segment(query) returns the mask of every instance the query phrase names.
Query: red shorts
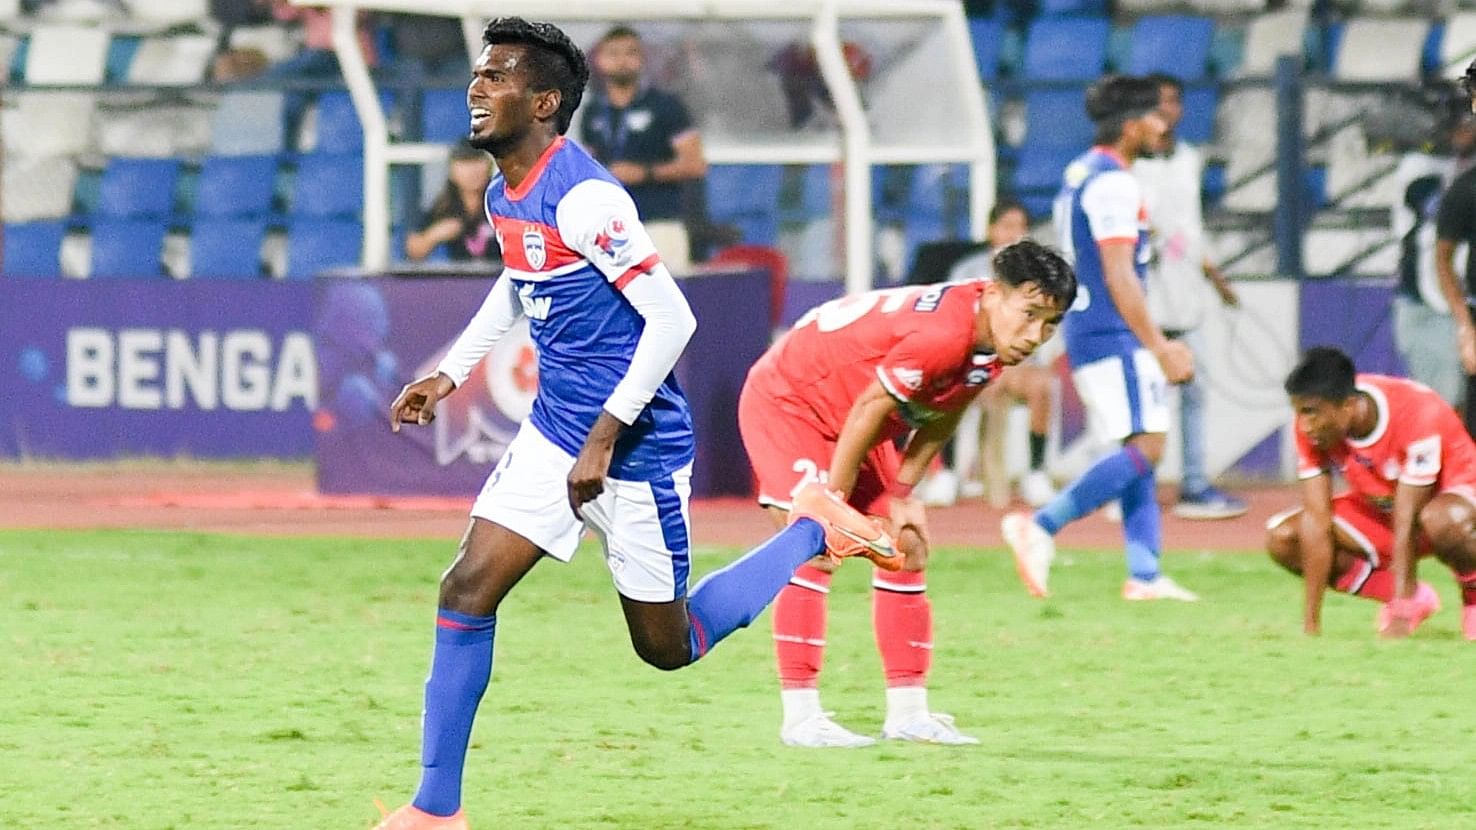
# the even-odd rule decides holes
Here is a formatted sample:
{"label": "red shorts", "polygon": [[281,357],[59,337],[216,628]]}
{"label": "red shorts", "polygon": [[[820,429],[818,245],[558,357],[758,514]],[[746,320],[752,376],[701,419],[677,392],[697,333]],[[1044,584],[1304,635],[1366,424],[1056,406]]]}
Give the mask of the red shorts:
{"label": "red shorts", "polygon": [[[1378,570],[1391,566],[1393,546],[1392,514],[1385,514],[1352,492],[1338,494],[1332,500],[1334,531],[1336,536],[1350,540],[1355,548]],[[1453,493],[1476,503],[1476,489],[1466,485],[1458,485],[1442,490],[1440,494]],[[1422,532],[1416,539],[1416,557],[1428,555],[1433,547]],[[1302,508],[1293,508],[1270,518],[1267,526],[1275,526]]]}
{"label": "red shorts", "polygon": [[[741,437],[757,480],[760,505],[788,508],[793,495],[799,488],[813,481],[826,481],[836,441],[804,405],[769,395],[747,382],[740,396],[738,412]],[[891,441],[883,441],[864,457],[848,502],[865,514],[889,517],[889,494],[900,466],[901,454]]]}

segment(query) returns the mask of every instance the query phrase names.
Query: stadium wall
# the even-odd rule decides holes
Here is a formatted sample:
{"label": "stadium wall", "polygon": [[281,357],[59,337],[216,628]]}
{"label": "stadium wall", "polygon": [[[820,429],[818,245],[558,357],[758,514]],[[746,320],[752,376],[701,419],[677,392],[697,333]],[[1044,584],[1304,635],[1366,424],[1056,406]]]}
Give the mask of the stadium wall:
{"label": "stadium wall", "polygon": [[[531,400],[531,352],[524,332],[507,340],[433,427],[392,438],[382,425],[386,403],[405,380],[432,366],[486,291],[481,280],[380,278],[296,283],[0,281],[0,398],[9,404],[0,429],[0,459],[98,460],[134,456],[225,458],[318,458],[322,487],[332,492],[473,493],[497,458]],[[1201,374],[1208,388],[1209,470],[1242,479],[1279,480],[1289,474],[1289,413],[1279,386],[1300,349],[1317,344],[1341,345],[1365,371],[1404,374],[1390,331],[1392,288],[1388,281],[1328,280],[1241,282],[1242,308],[1215,315],[1205,324]],[[736,429],[736,399],[747,368],[768,343],[768,277],[760,273],[735,273],[683,280],[701,325],[677,372],[693,403],[700,441],[695,492],[706,495],[748,494],[751,477]],[[1095,456],[1063,357],[1056,360],[1060,400],[1052,469],[1069,476]],[[786,322],[839,290],[839,283],[791,283],[785,305]],[[1017,471],[1025,466],[1023,418],[1015,418],[1005,460]],[[1165,482],[1178,479],[1178,442],[1171,441],[1161,472]]]}

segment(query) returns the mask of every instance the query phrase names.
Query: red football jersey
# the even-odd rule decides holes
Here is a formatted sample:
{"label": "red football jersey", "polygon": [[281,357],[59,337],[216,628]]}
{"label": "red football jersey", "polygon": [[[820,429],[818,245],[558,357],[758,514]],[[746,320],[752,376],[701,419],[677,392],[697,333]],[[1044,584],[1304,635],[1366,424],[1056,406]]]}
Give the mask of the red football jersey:
{"label": "red football jersey", "polygon": [[837,437],[855,400],[877,379],[900,404],[885,433],[890,438],[901,436],[944,413],[961,409],[1004,369],[994,354],[975,350],[974,320],[985,283],[978,280],[960,283],[892,288],[839,298],[811,310],[758,360],[747,381],[768,396],[799,402],[826,434]]}
{"label": "red football jersey", "polygon": [[1377,425],[1369,435],[1359,440],[1349,439],[1328,454],[1318,450],[1299,428],[1295,432],[1299,462],[1298,477],[1304,479],[1339,468],[1350,489],[1366,502],[1387,514],[1393,511],[1395,489],[1400,482],[1421,486],[1434,484],[1439,492],[1476,482],[1476,447],[1458,415],[1435,391],[1407,379],[1372,374],[1358,374],[1357,388],[1371,396],[1377,409]]}

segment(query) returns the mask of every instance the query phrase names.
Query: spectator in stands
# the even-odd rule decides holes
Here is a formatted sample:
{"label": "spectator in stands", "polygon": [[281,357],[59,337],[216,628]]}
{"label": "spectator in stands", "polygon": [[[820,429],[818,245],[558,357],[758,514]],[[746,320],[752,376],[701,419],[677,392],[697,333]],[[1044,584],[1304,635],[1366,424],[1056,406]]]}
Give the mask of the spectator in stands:
{"label": "spectator in stands", "polygon": [[[976,409],[975,419],[962,420],[954,440],[979,441],[981,436],[973,425],[982,424],[982,410],[993,399],[1002,396],[1027,405],[1029,412],[1029,469],[1017,484],[1021,498],[1032,506],[1041,506],[1056,496],[1056,490],[1044,467],[1053,394],[1051,373],[1046,364],[1033,355],[1028,361],[1009,367],[970,405]],[[982,248],[959,259],[948,272],[948,282],[993,278],[992,257],[1001,248],[1027,237],[1029,230],[1029,215],[1022,203],[1003,197],[990,210],[985,244]],[[951,440],[943,449],[944,463],[950,467],[934,473],[919,489],[923,500],[932,505],[952,504],[958,496],[973,497],[984,494],[983,482],[973,479],[973,462],[982,455],[978,452],[956,452]]]}
{"label": "spectator in stands", "polygon": [[420,230],[407,236],[405,245],[407,258],[422,261],[441,245],[446,245],[449,258],[454,261],[489,260],[501,256],[493,242],[493,232],[487,218],[484,201],[486,189],[492,175],[491,156],[463,141],[452,150],[447,180],[443,189],[434,201]]}
{"label": "spectator in stands", "polygon": [[[1476,329],[1473,325],[1472,297],[1476,297],[1476,166],[1459,174],[1451,183],[1441,202],[1436,221],[1436,266],[1442,296],[1446,301],[1455,324],[1457,352],[1466,376],[1464,418],[1467,431],[1476,436]],[[1472,113],[1476,113],[1476,59],[1466,69],[1461,82]],[[1454,267],[1455,249],[1462,244],[1468,246],[1465,264],[1465,283],[1463,287]]]}
{"label": "spectator in stands", "polygon": [[[1438,209],[1462,159],[1468,159],[1476,145],[1476,133],[1469,113],[1456,113],[1442,122],[1430,153],[1423,148],[1404,154],[1394,172],[1397,197],[1391,208],[1392,228],[1401,245],[1398,288],[1394,301],[1394,329],[1396,346],[1411,377],[1430,387],[1454,407],[1460,408],[1465,389],[1460,354],[1449,346],[1456,338],[1456,325],[1449,302],[1442,289],[1442,272],[1449,272],[1449,282],[1456,290],[1456,306],[1461,306],[1454,240],[1440,240]],[[1452,209],[1468,212],[1476,208],[1470,197],[1470,185],[1464,185],[1461,194],[1451,199]],[[1471,221],[1468,214],[1457,221],[1447,215],[1447,230]]]}
{"label": "spectator in stands", "polygon": [[388,30],[394,58],[393,68],[402,75],[410,78],[453,79],[457,85],[464,81],[471,60],[459,19],[426,14],[395,13],[383,15],[380,19]]}
{"label": "spectator in stands", "polygon": [[[1198,149],[1176,136],[1176,128],[1183,116],[1183,83],[1163,73],[1149,76],[1159,89],[1159,113],[1167,128],[1158,151],[1133,161],[1133,173],[1139,181],[1150,224],[1154,258],[1148,272],[1147,299],[1152,318],[1168,339],[1181,341],[1199,356],[1204,348],[1197,331],[1206,317],[1207,287],[1212,287],[1219,302],[1232,307],[1240,304],[1236,292],[1205,251],[1201,196],[1203,161]],[[1204,407],[1205,385],[1199,374],[1180,386],[1181,492],[1173,513],[1187,519],[1224,519],[1242,515],[1249,509],[1245,502],[1212,486],[1205,467]]]}
{"label": "spectator in stands", "polygon": [[625,25],[610,29],[598,42],[592,54],[597,83],[591,84],[591,99],[580,128],[580,142],[626,186],[664,260],[673,271],[680,271],[691,259],[693,225],[706,225],[705,212],[695,208],[692,196],[700,193],[707,168],[699,133],[684,104],[674,95],[647,84],[642,75],[646,59],[639,33]]}
{"label": "spectator in stands", "polygon": [[[269,0],[273,16],[279,21],[301,23],[303,32],[303,49],[299,54],[273,66],[265,72],[267,77],[314,76],[336,76],[341,72],[332,41],[332,13],[326,8],[297,6],[286,0]],[[378,63],[368,14],[360,12],[358,19],[358,33],[360,46],[371,69]]]}

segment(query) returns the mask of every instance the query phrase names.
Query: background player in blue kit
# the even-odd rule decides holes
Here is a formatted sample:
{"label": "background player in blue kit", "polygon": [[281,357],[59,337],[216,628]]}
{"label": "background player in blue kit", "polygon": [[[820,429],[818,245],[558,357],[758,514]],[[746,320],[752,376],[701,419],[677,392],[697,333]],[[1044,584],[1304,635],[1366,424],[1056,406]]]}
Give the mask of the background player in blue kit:
{"label": "background player in blue kit", "polygon": [[1157,147],[1167,126],[1158,111],[1159,85],[1148,78],[1113,75],[1095,82],[1086,93],[1086,112],[1096,126],[1095,146],[1067,166],[1053,212],[1062,250],[1076,268],[1080,291],[1062,326],[1075,384],[1097,440],[1121,442],[1119,450],[1099,460],[1057,497],[1031,515],[1017,512],[1004,517],[1001,531],[1013,551],[1020,576],[1032,594],[1045,597],[1054,550],[1053,536],[1065,525],[1093,511],[1111,499],[1121,499],[1129,576],[1121,591],[1128,600],[1198,599],[1160,571],[1161,525],[1154,469],[1162,454],[1169,421],[1167,382],[1180,383],[1193,377],[1193,356],[1186,345],[1166,339],[1148,314],[1143,285],[1149,254],[1147,217],[1139,187],[1130,170],[1134,158]]}
{"label": "background player in blue kit", "polygon": [[564,136],[589,76],[585,56],[560,29],[548,24],[505,17],[488,23],[468,91],[471,144],[492,153],[500,173],[488,186],[486,204],[506,264],[483,305],[432,374],[408,384],[391,406],[391,425],[430,423],[438,400],[453,392],[521,313],[527,316],[539,360],[539,390],[532,411],[473,504],[471,523],[452,565],[442,577],[431,673],[426,681],[421,784],[413,801],[385,818],[381,830],[468,827],[461,809],[461,777],[473,720],[490,676],[497,607],[504,596],[544,556],[569,561],[587,524],[601,537],[636,653],[655,668],[674,669],[693,663],[730,632],[749,624],[786,584],[797,567],[824,551],[836,557],[863,555],[890,571],[903,564],[886,533],[817,484],[796,496],[796,520],[762,546],[703,580],[688,594],[688,500],[694,444],[688,405],[671,371],[696,326],[689,307],[640,222],[631,198],[610,173]]}

